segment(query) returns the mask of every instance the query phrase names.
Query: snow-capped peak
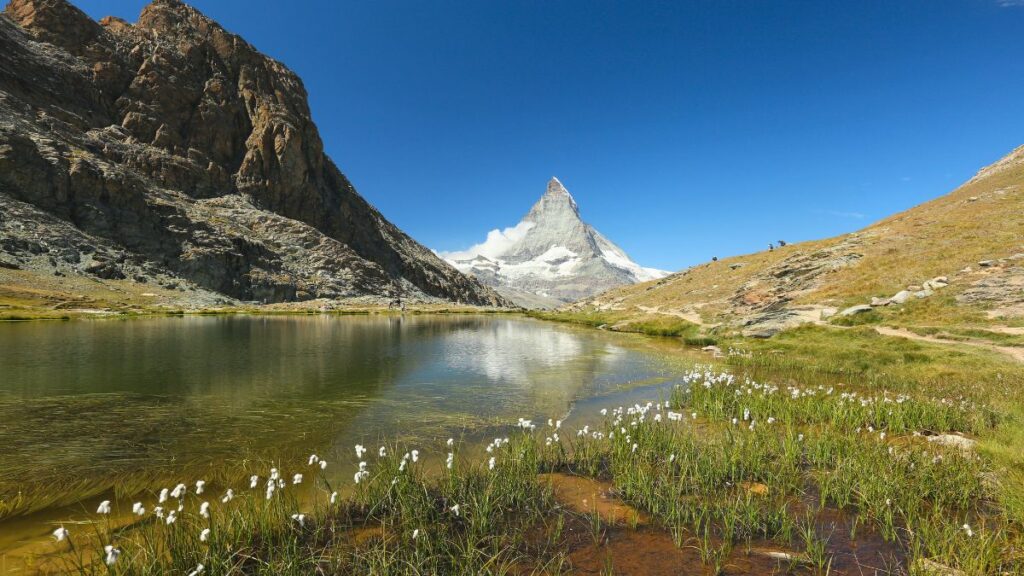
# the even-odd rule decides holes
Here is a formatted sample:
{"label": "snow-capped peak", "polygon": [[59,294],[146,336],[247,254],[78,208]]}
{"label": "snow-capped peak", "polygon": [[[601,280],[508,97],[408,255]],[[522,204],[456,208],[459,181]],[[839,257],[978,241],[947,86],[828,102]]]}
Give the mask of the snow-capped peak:
{"label": "snow-capped peak", "polygon": [[[508,288],[516,292],[552,297],[567,302],[596,294],[617,286],[660,278],[669,273],[660,270],[643,267],[631,260],[625,252],[581,219],[576,201],[557,177],[551,177],[545,193],[516,226],[489,232],[486,240],[465,250],[438,253],[463,272],[475,275],[482,281],[499,289]],[[505,294],[515,300],[515,295]]]}

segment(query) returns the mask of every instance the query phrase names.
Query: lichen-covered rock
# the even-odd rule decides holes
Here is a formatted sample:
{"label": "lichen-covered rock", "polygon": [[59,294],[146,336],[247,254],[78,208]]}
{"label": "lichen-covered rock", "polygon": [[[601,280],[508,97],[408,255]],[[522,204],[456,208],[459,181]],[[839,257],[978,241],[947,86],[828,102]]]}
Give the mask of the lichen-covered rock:
{"label": "lichen-covered rock", "polygon": [[[464,276],[395,227],[361,197],[323,151],[323,145],[311,116],[302,82],[294,73],[192,8],[176,0],[156,0],[145,8],[134,25],[113,17],[96,22],[64,0],[11,0],[0,19],[0,209],[21,201],[73,225],[85,235],[101,239],[148,266],[139,269],[178,276],[198,286],[244,300],[275,301],[376,295],[497,305],[505,302],[492,290]],[[124,276],[121,265],[84,259],[80,251],[76,271],[105,278]],[[17,226],[5,227],[8,240],[17,240]]]}

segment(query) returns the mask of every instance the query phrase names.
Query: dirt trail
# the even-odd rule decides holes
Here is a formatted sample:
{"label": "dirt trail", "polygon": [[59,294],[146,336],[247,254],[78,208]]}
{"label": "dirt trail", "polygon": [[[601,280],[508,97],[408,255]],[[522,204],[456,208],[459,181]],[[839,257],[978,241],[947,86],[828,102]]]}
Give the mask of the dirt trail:
{"label": "dirt trail", "polygon": [[987,349],[1004,354],[1019,362],[1024,363],[1024,348],[1007,346],[1000,346],[987,342],[976,340],[971,340],[953,341],[931,336],[920,335],[905,329],[878,326],[874,328],[878,333],[889,336],[900,337],[920,341],[955,346],[961,345]]}

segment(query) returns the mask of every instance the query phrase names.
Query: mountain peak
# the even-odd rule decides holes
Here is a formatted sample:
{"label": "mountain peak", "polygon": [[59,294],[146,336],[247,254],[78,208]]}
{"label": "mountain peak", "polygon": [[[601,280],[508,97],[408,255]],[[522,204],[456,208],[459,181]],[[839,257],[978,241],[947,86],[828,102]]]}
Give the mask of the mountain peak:
{"label": "mountain peak", "polygon": [[[490,231],[486,241],[463,251],[442,253],[455,267],[498,289],[509,289],[507,297],[529,307],[539,296],[549,303],[560,301],[564,303],[618,286],[663,277],[665,272],[640,266],[631,260],[624,251],[582,220],[577,204],[566,188],[555,176],[549,180],[545,192],[516,227]],[[517,300],[522,294],[531,295],[531,301]],[[479,259],[481,255],[486,256],[486,262]]]}
{"label": "mountain peak", "polygon": [[545,194],[537,201],[526,216],[526,220],[536,222],[548,215],[565,213],[571,218],[580,219],[579,211],[575,200],[565,187],[554,175],[548,182]]}

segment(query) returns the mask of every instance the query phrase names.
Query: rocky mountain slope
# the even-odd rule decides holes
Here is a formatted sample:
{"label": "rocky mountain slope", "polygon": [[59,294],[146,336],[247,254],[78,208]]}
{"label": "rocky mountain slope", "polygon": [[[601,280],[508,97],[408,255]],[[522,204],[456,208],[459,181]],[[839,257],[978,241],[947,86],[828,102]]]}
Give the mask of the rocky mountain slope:
{"label": "rocky mountain slope", "polygon": [[237,301],[279,302],[311,299],[385,301],[396,295],[412,301],[446,301],[490,305],[506,303],[494,291],[463,275],[398,229],[362,198],[325,153],[301,81],[294,73],[192,8],[176,0],[154,0],[133,24],[109,16],[97,23],[64,0],[11,0],[0,18],[0,286],[10,295],[99,287],[113,293],[178,293],[196,305]]}
{"label": "rocky mountain slope", "polygon": [[552,307],[596,294],[614,287],[664,277],[667,272],[641,266],[632,261],[624,251],[582,220],[576,202],[557,178],[551,178],[545,193],[516,226],[502,231],[492,231],[485,242],[461,252],[441,253],[455,267],[491,286],[510,299],[527,308]]}
{"label": "rocky mountain slope", "polygon": [[834,315],[883,319],[899,324],[913,322],[923,325],[1009,323],[1019,324],[1024,316],[1024,145],[987,168],[949,194],[890,217],[857,232],[827,239],[794,244],[772,251],[743,255],[698,265],[655,281],[613,290],[571,306],[571,311],[611,313],[615,318],[679,318],[707,326],[716,325],[741,329],[748,335],[766,336],[799,323],[825,321]]}

